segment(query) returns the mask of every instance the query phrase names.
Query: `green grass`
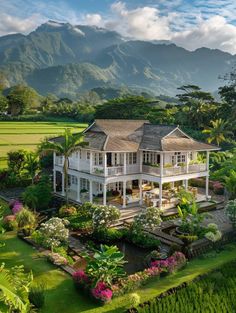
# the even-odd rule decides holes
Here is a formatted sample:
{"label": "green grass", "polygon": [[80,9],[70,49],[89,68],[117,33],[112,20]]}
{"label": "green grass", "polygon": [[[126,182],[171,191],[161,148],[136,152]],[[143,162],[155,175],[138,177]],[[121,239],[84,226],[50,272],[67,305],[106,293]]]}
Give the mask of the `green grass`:
{"label": "green grass", "polygon": [[74,122],[7,122],[1,121],[0,124],[0,168],[6,167],[6,161],[4,159],[9,151],[14,151],[20,149],[31,151],[35,150],[38,144],[46,137],[51,137],[61,135],[67,127],[73,132],[80,132],[88,125]]}
{"label": "green grass", "polygon": [[[71,279],[68,275],[57,269],[43,259],[39,257],[38,253],[33,248],[17,238],[13,232],[4,234],[6,245],[0,251],[0,263],[5,262],[8,267],[18,264],[24,264],[27,271],[32,269],[36,281],[43,281],[47,284],[46,299],[46,307],[40,312],[45,313],[55,313],[59,312],[74,313],[84,312],[89,313],[101,313],[105,312],[116,313],[124,312],[125,307],[127,308],[129,301],[129,295],[114,299],[111,303],[102,307],[92,303],[92,301],[75,290]],[[189,262],[186,268],[172,275],[153,281],[141,289],[136,291],[140,296],[142,302],[149,300],[163,292],[184,282],[192,280],[198,276],[208,272],[232,260],[236,259],[236,245],[230,245],[220,252],[214,255],[208,257],[195,259]]]}

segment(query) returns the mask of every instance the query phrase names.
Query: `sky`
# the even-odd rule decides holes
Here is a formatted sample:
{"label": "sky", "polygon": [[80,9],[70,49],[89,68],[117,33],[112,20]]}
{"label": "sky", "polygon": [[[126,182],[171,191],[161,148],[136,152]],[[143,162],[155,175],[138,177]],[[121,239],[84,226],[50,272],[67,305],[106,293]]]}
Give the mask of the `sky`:
{"label": "sky", "polygon": [[189,50],[194,50],[201,47],[206,47],[214,49],[219,49],[236,55],[236,0],[129,0],[124,1],[106,0],[0,0],[0,36],[18,32],[27,34],[48,20],[52,20],[60,22],[68,22],[74,25],[85,24],[106,28],[110,30],[114,30],[129,38],[143,40],[169,40]]}

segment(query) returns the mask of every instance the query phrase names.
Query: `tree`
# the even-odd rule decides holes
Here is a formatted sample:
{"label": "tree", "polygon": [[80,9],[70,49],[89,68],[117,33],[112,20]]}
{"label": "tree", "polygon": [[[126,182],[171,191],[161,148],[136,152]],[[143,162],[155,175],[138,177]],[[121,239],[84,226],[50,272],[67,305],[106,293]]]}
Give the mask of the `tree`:
{"label": "tree", "polygon": [[4,95],[0,93],[0,114],[5,113],[7,111],[8,105],[8,100]]}
{"label": "tree", "polygon": [[12,151],[8,152],[7,156],[8,162],[8,169],[13,173],[16,175],[20,175],[21,170],[22,171],[25,159],[25,151],[23,150],[20,150],[16,151]]}
{"label": "tree", "polygon": [[230,199],[235,199],[236,197],[236,171],[232,169],[230,172],[228,177],[225,177],[225,186],[230,195]]}
{"label": "tree", "polygon": [[40,102],[39,96],[37,92],[34,89],[24,85],[17,85],[11,88],[9,93],[7,96],[9,104],[9,111],[12,116],[16,116],[24,113],[25,110],[29,108],[34,108],[38,106]]}
{"label": "tree", "polygon": [[211,123],[212,127],[209,127],[203,130],[203,133],[209,134],[208,135],[207,141],[210,143],[214,142],[215,143],[219,146],[221,142],[229,142],[229,138],[227,137],[232,137],[233,133],[228,127],[230,127],[229,126],[228,122],[223,120],[221,118],[214,121],[212,119]]}
{"label": "tree", "polygon": [[25,155],[23,167],[24,170],[26,170],[30,177],[33,185],[34,182],[34,178],[36,174],[39,169],[39,158],[37,154],[37,153],[30,152],[26,152]]}
{"label": "tree", "polygon": [[80,147],[85,146],[88,144],[84,142],[83,141],[83,134],[81,133],[76,134],[72,134],[70,130],[66,129],[64,134],[61,138],[61,142],[54,142],[46,140],[43,142],[39,148],[39,151],[44,152],[53,152],[60,155],[64,157],[63,172],[64,172],[65,182],[65,184],[66,204],[68,204],[68,175],[69,159],[70,155]]}

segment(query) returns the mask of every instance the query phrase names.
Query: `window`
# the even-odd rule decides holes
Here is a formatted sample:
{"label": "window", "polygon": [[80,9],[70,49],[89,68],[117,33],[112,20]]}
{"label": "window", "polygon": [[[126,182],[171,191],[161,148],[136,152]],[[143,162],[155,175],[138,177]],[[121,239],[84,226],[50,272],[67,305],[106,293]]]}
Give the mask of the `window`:
{"label": "window", "polygon": [[90,152],[87,152],[86,155],[87,160],[90,160]]}
{"label": "window", "polygon": [[71,176],[71,184],[77,185],[78,183],[77,177],[72,175]]}
{"label": "window", "polygon": [[128,153],[128,164],[132,165],[133,164],[137,164],[137,153],[135,152],[133,153]]}
{"label": "window", "polygon": [[97,165],[102,165],[103,163],[103,157],[102,153],[95,153],[94,156],[94,164]]}
{"label": "window", "polygon": [[181,163],[185,163],[186,161],[186,156],[185,154],[181,154],[181,152],[175,152],[174,156],[173,154],[171,158],[172,162],[172,165],[175,165]]}
{"label": "window", "polygon": [[89,190],[89,181],[87,179],[83,178],[81,178],[81,190]]}

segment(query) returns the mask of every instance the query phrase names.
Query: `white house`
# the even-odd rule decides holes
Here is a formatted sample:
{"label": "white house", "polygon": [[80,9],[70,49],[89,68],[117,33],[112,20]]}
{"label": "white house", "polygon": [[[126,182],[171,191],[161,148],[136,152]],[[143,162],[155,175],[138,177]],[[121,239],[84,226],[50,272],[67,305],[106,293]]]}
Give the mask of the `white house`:
{"label": "white house", "polygon": [[[191,138],[178,127],[174,126],[154,125],[144,120],[109,120],[101,119],[97,120],[84,131],[84,140],[89,144],[84,148],[78,147],[78,151],[74,152],[69,159],[69,198],[79,203],[86,201],[100,201],[105,205],[110,201],[116,202],[124,208],[129,204],[138,205],[144,204],[148,197],[152,199],[152,205],[158,205],[162,207],[168,197],[162,187],[169,183],[169,189],[174,188],[175,182],[180,182],[188,189],[188,179],[206,177],[205,195],[208,199],[209,169],[209,155],[210,151],[218,150],[218,147],[197,141]],[[54,154],[54,192],[65,196],[64,176],[62,168],[63,164],[63,157]],[[58,137],[52,141],[60,142],[64,138]]]}

